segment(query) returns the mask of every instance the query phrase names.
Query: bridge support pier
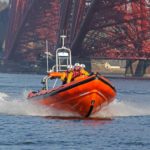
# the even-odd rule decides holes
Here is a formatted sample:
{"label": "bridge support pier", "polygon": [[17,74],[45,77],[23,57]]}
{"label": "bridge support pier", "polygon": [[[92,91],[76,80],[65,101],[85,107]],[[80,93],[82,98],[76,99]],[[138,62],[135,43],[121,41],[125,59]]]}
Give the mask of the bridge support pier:
{"label": "bridge support pier", "polygon": [[125,76],[131,75],[133,77],[142,77],[148,75],[150,72],[150,60],[127,60],[126,65]]}
{"label": "bridge support pier", "polygon": [[132,60],[128,60],[127,59],[126,64],[125,76],[126,78],[127,74],[131,74],[133,77],[134,72],[133,74],[133,61]]}

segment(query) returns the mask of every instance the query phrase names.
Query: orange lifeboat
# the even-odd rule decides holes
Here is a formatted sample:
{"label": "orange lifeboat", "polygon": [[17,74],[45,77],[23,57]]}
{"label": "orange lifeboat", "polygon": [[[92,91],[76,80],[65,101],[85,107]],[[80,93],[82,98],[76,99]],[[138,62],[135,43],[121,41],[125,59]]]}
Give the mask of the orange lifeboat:
{"label": "orange lifeboat", "polygon": [[[45,76],[43,79],[44,83],[44,89],[37,92],[30,92],[28,95],[28,99],[45,106],[56,108],[56,109],[65,111],[80,115],[82,117],[89,117],[90,115],[95,113],[99,111],[103,106],[108,104],[113,101],[116,95],[116,91],[114,86],[110,83],[110,81],[105,78],[98,73],[93,74],[89,75],[81,75],[79,76],[69,83],[64,84],[57,87],[55,87],[55,83],[54,82],[54,87],[51,89],[48,88],[48,82],[49,76]],[[73,64],[72,63],[71,54],[71,50],[65,47],[64,44],[64,40],[66,36],[61,36],[62,38],[62,47],[57,49],[56,52],[56,64],[49,72],[47,68],[47,73],[50,74],[56,73],[55,76],[60,76],[60,72],[65,71],[68,66]],[[62,64],[62,62],[66,62],[68,64]],[[48,56],[47,58],[47,65],[48,63]],[[47,50],[47,56],[49,52]]]}
{"label": "orange lifeboat", "polygon": [[83,117],[89,117],[90,115],[95,113],[99,111],[103,106],[108,104],[113,101],[116,95],[116,90],[108,80],[99,74],[98,73],[90,76],[82,76],[75,81],[72,82],[58,87],[51,90],[42,90],[36,93],[32,92],[28,94],[28,99],[38,101],[38,103],[61,110],[67,111],[76,114],[78,114]]}

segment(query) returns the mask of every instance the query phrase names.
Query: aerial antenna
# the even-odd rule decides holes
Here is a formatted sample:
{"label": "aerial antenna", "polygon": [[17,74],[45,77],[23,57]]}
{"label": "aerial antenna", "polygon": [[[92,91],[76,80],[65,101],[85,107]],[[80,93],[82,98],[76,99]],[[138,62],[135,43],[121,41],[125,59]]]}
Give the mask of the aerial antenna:
{"label": "aerial antenna", "polygon": [[66,47],[64,46],[65,44],[65,40],[66,36],[64,35],[59,36],[61,37],[62,41],[62,48]]}
{"label": "aerial antenna", "polygon": [[64,46],[65,44],[65,39],[67,36],[65,34],[65,30],[63,28],[63,31],[61,32],[63,32],[61,36],[60,35],[61,40],[62,48],[66,47]]}
{"label": "aerial antenna", "polygon": [[47,74],[49,71],[49,61],[48,58],[49,60],[48,54],[49,56],[48,49],[48,41],[46,39],[46,55],[47,67]]}

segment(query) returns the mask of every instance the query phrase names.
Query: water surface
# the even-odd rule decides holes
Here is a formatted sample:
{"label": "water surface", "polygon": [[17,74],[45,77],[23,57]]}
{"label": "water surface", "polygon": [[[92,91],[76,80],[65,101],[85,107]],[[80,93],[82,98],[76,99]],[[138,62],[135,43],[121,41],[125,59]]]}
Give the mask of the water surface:
{"label": "water surface", "polygon": [[[44,116],[61,116],[69,117],[70,114],[50,109],[46,109],[42,107],[36,106],[26,100],[27,93],[32,89],[37,90],[42,87],[40,83],[42,76],[40,75],[36,75],[6,74],[0,74],[0,150],[35,150],[48,149],[57,150],[61,149],[68,150],[139,150],[150,150],[150,80],[134,80],[114,79],[110,81],[115,85],[118,93],[116,100],[111,104],[100,112],[93,116],[99,119],[92,119],[84,120],[72,118],[49,118]],[[103,119],[99,118],[103,117]]]}

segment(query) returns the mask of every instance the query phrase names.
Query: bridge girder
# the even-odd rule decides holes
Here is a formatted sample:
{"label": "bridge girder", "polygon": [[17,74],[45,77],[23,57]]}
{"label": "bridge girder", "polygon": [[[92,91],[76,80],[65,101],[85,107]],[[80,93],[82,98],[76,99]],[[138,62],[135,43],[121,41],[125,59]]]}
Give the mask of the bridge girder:
{"label": "bridge girder", "polygon": [[45,41],[48,39],[51,53],[54,53],[54,49],[60,45],[59,35],[63,33],[67,34],[68,37],[66,42],[67,46],[72,47],[73,55],[78,57],[120,59],[150,59],[150,4],[145,0],[83,0],[14,0],[10,0],[10,19],[8,33],[6,43],[5,59],[13,59],[19,61],[29,61],[36,62],[41,56],[45,50]]}
{"label": "bridge girder", "polygon": [[143,0],[133,0],[129,1],[125,0],[104,0],[100,1],[98,0],[94,0],[84,22],[78,35],[72,46],[74,51],[74,55],[78,55],[80,57],[85,57],[85,52],[87,57],[98,58],[121,59],[150,59],[150,6],[147,1]]}

